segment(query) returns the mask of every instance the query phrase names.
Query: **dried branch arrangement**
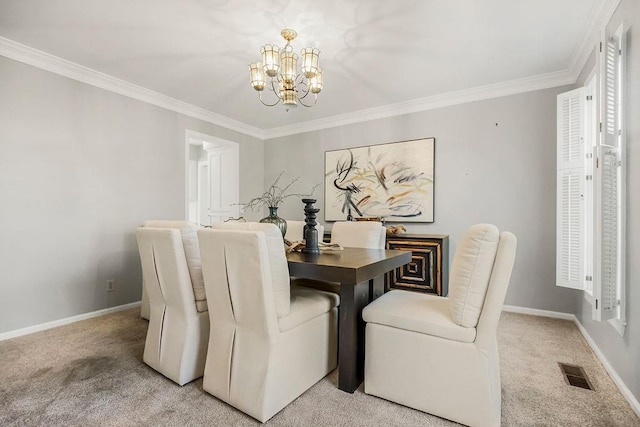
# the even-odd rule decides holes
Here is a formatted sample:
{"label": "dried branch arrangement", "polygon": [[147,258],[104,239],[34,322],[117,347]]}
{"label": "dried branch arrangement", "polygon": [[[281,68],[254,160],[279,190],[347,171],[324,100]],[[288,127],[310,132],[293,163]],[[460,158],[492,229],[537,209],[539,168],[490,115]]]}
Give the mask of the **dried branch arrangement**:
{"label": "dried branch arrangement", "polygon": [[261,195],[252,199],[248,202],[238,204],[247,209],[253,211],[264,206],[269,207],[278,207],[284,199],[291,197],[310,197],[321,184],[322,183],[315,184],[308,194],[296,193],[291,193],[287,194],[291,186],[299,180],[299,176],[294,179],[285,186],[280,186],[280,180],[285,171],[282,171],[271,185],[268,190]]}

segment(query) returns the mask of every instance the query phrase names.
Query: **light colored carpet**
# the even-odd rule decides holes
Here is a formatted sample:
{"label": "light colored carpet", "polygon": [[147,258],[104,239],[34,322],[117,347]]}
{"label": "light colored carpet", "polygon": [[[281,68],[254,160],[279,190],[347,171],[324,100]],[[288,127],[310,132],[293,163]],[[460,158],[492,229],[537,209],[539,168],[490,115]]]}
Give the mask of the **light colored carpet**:
{"label": "light colored carpet", "polygon": [[[147,323],[139,318],[139,308],[121,312],[13,339],[0,342],[0,426],[69,426],[186,425],[251,426],[259,423],[202,391],[202,379],[180,388],[145,365],[141,360]],[[572,322],[503,312],[498,331],[502,374],[503,426],[639,426],[640,422],[595,357]],[[450,426],[454,423],[365,394],[360,389],[351,395],[337,389],[335,370],[270,420],[267,425],[278,426]],[[559,362],[583,365],[596,391],[588,391],[566,385],[558,367]]]}

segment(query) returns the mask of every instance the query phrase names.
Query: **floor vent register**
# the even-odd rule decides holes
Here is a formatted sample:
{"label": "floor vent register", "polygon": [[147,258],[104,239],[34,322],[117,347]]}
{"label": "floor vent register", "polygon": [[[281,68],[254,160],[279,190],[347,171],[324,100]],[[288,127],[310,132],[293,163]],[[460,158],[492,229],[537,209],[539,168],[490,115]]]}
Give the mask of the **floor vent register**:
{"label": "floor vent register", "polygon": [[584,370],[581,366],[567,364],[558,362],[566,383],[569,385],[589,390],[594,390]]}

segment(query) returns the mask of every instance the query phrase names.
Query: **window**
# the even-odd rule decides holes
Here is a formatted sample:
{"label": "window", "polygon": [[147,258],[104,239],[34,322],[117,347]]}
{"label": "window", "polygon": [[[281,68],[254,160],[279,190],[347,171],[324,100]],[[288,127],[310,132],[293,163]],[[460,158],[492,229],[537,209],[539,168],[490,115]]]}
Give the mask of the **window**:
{"label": "window", "polygon": [[557,242],[556,285],[583,290],[586,298],[593,304],[593,317],[597,320],[609,320],[620,334],[624,334],[625,318],[625,228],[625,134],[624,109],[625,27],[621,26],[616,33],[605,33],[603,41],[600,45],[599,66],[596,74],[589,79],[584,87],[558,95],[557,172]]}

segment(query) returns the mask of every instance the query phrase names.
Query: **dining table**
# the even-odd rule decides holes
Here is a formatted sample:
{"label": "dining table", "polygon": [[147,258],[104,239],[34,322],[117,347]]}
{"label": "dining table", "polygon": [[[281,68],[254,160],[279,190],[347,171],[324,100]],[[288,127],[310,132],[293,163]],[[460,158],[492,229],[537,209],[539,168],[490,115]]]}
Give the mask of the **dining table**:
{"label": "dining table", "polygon": [[318,254],[295,252],[288,252],[287,257],[290,275],[294,277],[339,283],[340,292],[338,345],[338,388],[346,392],[353,393],[364,380],[364,322],[362,318],[362,309],[375,298],[374,279],[411,261],[411,252],[402,250],[369,249],[345,247],[341,250],[331,251],[323,251]]}

